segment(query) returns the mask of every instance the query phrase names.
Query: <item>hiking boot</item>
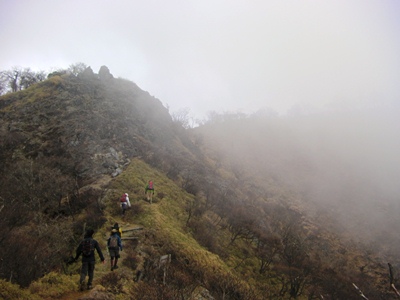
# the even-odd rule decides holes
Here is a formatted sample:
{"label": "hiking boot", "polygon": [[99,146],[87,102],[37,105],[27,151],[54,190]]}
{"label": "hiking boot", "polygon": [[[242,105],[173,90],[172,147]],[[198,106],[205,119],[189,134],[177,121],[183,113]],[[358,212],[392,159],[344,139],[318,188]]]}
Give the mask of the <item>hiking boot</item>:
{"label": "hiking boot", "polygon": [[115,270],[114,269],[114,267],[111,267],[111,271]]}
{"label": "hiking boot", "polygon": [[112,268],[117,269],[118,269],[118,266],[116,265]]}
{"label": "hiking boot", "polygon": [[79,285],[79,289],[80,291],[84,291],[85,290],[85,286],[83,282],[82,281]]}
{"label": "hiking boot", "polygon": [[93,288],[91,284],[88,284],[87,287],[88,291],[89,290]]}

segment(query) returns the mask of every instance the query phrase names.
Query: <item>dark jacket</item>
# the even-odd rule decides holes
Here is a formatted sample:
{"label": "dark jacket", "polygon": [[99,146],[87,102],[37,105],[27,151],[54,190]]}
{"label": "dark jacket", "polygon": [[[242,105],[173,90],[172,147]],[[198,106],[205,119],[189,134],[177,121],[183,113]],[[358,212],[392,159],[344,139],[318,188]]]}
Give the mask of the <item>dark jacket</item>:
{"label": "dark jacket", "polygon": [[[118,241],[118,247],[122,252],[122,243],[121,239],[116,231],[115,233],[114,233],[108,238],[107,243],[108,248],[112,249],[111,248],[113,247],[110,247],[110,241],[113,236],[116,236]],[[112,250],[116,250],[118,249],[114,249]]]}
{"label": "dark jacket", "polygon": [[[85,237],[85,238],[79,245],[76,251],[75,261],[76,260],[77,260],[82,253],[82,263],[83,262],[94,262],[95,260],[95,255],[94,250],[96,250],[102,262],[105,260],[98,242],[91,237]],[[90,239],[93,244],[93,249],[91,252],[89,256],[84,256],[82,252],[83,242],[88,239]]]}

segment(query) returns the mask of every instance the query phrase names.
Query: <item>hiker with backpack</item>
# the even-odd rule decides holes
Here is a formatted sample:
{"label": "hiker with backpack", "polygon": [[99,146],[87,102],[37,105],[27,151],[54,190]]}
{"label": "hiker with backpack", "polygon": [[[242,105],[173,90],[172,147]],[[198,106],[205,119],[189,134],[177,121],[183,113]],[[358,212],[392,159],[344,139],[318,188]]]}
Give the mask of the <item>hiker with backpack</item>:
{"label": "hiker with backpack", "polygon": [[151,205],[152,203],[152,198],[154,194],[154,186],[152,181],[150,179],[148,183],[146,186],[145,190],[145,194],[147,198],[147,200]]}
{"label": "hiker with backpack", "polygon": [[122,238],[122,230],[118,223],[115,223],[111,229],[112,231],[112,229],[116,229],[117,231],[118,236],[121,238]]}
{"label": "hiker with backpack", "polygon": [[107,245],[109,252],[111,260],[111,271],[118,268],[117,262],[120,257],[119,251],[122,251],[122,242],[117,230],[117,229],[114,228],[107,242]]}
{"label": "hiker with backpack", "polygon": [[130,200],[129,202],[129,197],[128,193],[124,193],[121,197],[120,200],[120,204],[122,211],[122,216],[126,215],[125,214],[126,209],[129,207],[131,207]]}
{"label": "hiker with backpack", "polygon": [[76,251],[76,255],[74,261],[78,260],[79,256],[82,255],[82,264],[80,278],[80,286],[81,292],[84,288],[84,286],[86,275],[88,275],[87,289],[91,289],[94,275],[95,263],[95,255],[94,251],[96,250],[103,264],[105,263],[105,259],[103,255],[100,247],[97,241],[93,237],[94,232],[91,228],[85,232],[84,238],[79,245]]}

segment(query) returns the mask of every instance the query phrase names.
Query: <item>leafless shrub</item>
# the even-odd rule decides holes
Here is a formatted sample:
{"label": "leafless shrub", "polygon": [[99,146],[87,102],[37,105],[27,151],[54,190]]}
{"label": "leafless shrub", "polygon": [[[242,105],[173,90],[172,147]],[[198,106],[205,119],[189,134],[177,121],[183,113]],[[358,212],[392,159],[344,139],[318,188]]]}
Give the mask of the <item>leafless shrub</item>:
{"label": "leafless shrub", "polygon": [[101,227],[107,220],[107,219],[101,212],[94,210],[88,210],[86,213],[86,219],[87,227],[90,228],[97,230],[95,229],[101,228]]}
{"label": "leafless shrub", "polygon": [[148,282],[142,281],[132,286],[130,290],[129,296],[133,299],[150,300],[158,299],[169,300],[173,300],[180,299],[179,294],[173,288],[168,285],[156,284]]}
{"label": "leafless shrub", "polygon": [[133,203],[131,206],[130,210],[133,215],[138,215],[142,213],[143,213],[144,209],[143,209],[142,205],[141,205],[138,203]]}
{"label": "leafless shrub", "polygon": [[215,229],[213,226],[206,221],[202,219],[192,219],[189,223],[188,225],[192,230],[194,238],[198,241],[198,243],[206,248],[210,251],[216,253],[217,253],[221,252],[218,243],[216,239],[216,235],[214,231]]}
{"label": "leafless shrub", "polygon": [[105,287],[107,291],[108,291],[114,294],[120,294],[123,290],[123,282],[120,273],[116,272],[110,272],[103,276],[100,280],[101,285]]}
{"label": "leafless shrub", "polygon": [[[136,270],[140,262],[141,258],[139,257],[138,257],[137,253],[128,248],[130,250],[126,250],[129,252],[126,255],[125,259],[123,260],[122,265],[123,265],[133,270]],[[125,248],[126,249],[127,249],[126,245]],[[126,251],[125,249],[124,251]]]}
{"label": "leafless shrub", "polygon": [[162,199],[165,197],[165,193],[161,192],[158,192],[157,194],[157,198],[161,200]]}

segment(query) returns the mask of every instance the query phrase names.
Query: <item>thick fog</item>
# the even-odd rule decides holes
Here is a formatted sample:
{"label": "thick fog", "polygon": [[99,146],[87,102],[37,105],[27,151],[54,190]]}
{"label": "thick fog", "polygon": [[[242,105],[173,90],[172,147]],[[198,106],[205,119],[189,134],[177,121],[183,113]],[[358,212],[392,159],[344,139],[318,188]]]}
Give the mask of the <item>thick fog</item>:
{"label": "thick fog", "polygon": [[357,177],[361,180],[371,179],[373,185],[380,188],[387,193],[398,193],[400,187],[397,183],[400,165],[400,158],[398,154],[400,149],[400,137],[399,132],[400,128],[399,111],[386,111],[382,109],[359,110],[312,115],[287,118],[290,128],[298,146],[303,153],[314,166],[318,167],[318,172],[322,172],[329,176],[340,175],[342,181],[351,180],[353,173],[357,173]]}
{"label": "thick fog", "polygon": [[67,68],[71,63],[84,62],[96,72],[105,64],[114,76],[129,79],[159,99],[173,111],[188,107],[196,118],[206,117],[209,110],[252,113],[264,106],[283,114],[288,110],[319,110],[329,108],[362,106],[385,102],[392,103],[400,98],[398,83],[400,76],[400,2],[396,0],[365,0],[283,1],[279,0],[257,1],[237,0],[169,1],[153,0],[143,1],[121,0],[116,3],[108,0],[69,0],[68,5],[59,0],[12,1],[0,0],[0,36],[2,43],[0,59],[0,70],[20,66],[36,69]]}
{"label": "thick fog", "polygon": [[334,216],[344,228],[343,230],[350,229],[365,239],[370,239],[372,234],[380,235],[387,230],[392,230],[391,234],[395,235],[400,227],[395,229],[393,226],[400,211],[400,186],[398,182],[400,174],[400,130],[399,112],[379,110],[357,111],[299,118],[291,120],[294,134],[297,139],[296,144],[299,150],[310,166],[309,173],[302,169],[288,177],[301,185],[299,188],[306,191],[306,195],[314,201],[335,214]]}
{"label": "thick fog", "polygon": [[323,225],[327,225],[354,240],[383,251],[384,254],[395,253],[400,245],[400,237],[397,233],[400,229],[398,218],[400,214],[400,186],[398,182],[400,177],[400,120],[398,107],[377,106],[369,109],[338,110],[329,112],[312,114],[294,114],[286,117],[262,116],[253,116],[234,125],[222,126],[207,133],[223,152],[227,153],[253,174],[257,174],[259,181],[274,179],[278,183],[284,183],[285,189],[296,191],[298,198],[309,215]]}

